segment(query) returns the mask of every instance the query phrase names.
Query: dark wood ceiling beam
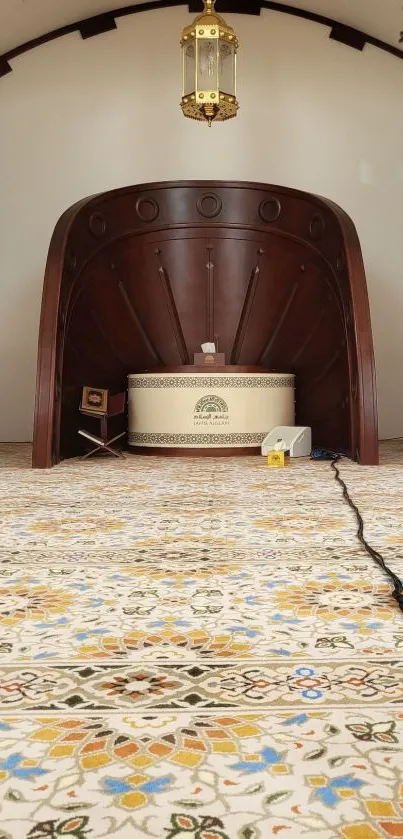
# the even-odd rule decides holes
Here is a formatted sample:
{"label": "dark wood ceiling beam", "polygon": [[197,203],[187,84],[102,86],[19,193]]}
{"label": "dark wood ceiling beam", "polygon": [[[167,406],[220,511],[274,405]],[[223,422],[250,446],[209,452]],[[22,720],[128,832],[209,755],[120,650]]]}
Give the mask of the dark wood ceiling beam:
{"label": "dark wood ceiling beam", "polygon": [[0,60],[0,77],[4,76],[12,72],[12,68],[5,57],[1,57]]}
{"label": "dark wood ceiling beam", "polygon": [[85,39],[117,29],[115,17],[113,13],[107,13],[94,17],[82,22],[79,27],[79,30],[82,38]]}
{"label": "dark wood ceiling beam", "polygon": [[[13,70],[9,62],[19,56],[44,44],[77,31],[85,39],[116,29],[116,19],[138,13],[178,6],[187,6],[190,13],[196,12],[202,8],[201,0],[153,0],[148,2],[112,9],[104,13],[58,28],[19,45],[0,56],[0,78]],[[217,0],[217,12],[258,15],[262,9],[269,10],[289,15],[323,25],[331,29],[330,38],[362,51],[367,43],[399,59],[403,59],[403,50],[354,28],[349,27],[334,19],[290,5],[268,0],[221,0]]]}
{"label": "dark wood ceiling beam", "polygon": [[[260,15],[262,3],[258,0],[216,0],[216,11],[221,14],[235,13],[239,14]],[[202,0],[192,0],[188,2],[189,12],[196,14],[203,10],[203,4]]]}
{"label": "dark wood ceiling beam", "polygon": [[336,24],[332,29],[329,38],[359,51],[363,51],[367,41],[365,34],[359,31],[341,24]]}

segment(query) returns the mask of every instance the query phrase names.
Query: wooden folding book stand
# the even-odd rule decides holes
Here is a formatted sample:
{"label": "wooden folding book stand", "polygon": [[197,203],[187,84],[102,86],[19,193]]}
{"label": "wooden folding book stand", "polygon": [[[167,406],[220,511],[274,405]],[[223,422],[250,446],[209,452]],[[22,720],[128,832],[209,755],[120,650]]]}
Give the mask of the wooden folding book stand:
{"label": "wooden folding book stand", "polygon": [[85,398],[86,392],[90,389],[86,388],[83,391],[83,396],[80,408],[80,413],[100,420],[100,436],[93,434],[85,429],[80,429],[77,433],[94,444],[93,448],[81,457],[82,460],[86,459],[96,453],[100,452],[109,453],[119,458],[124,458],[124,454],[119,450],[112,447],[115,442],[125,436],[126,431],[122,431],[108,439],[109,435],[108,430],[108,419],[124,414],[126,402],[126,393],[124,392],[110,396],[107,390],[104,404],[105,410],[98,410],[92,407]]}

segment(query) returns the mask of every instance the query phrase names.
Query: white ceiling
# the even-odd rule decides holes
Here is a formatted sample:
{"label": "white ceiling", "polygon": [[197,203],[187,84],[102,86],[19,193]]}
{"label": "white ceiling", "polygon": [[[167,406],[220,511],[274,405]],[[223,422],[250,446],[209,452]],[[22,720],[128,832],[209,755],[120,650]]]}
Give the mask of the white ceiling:
{"label": "white ceiling", "polygon": [[[108,10],[113,7],[130,5],[134,2],[138,3],[142,0],[0,0],[0,54],[20,44],[56,28]],[[302,9],[313,11],[364,31],[397,47],[400,33],[403,28],[403,11],[402,0],[279,0],[284,3],[288,2]]]}

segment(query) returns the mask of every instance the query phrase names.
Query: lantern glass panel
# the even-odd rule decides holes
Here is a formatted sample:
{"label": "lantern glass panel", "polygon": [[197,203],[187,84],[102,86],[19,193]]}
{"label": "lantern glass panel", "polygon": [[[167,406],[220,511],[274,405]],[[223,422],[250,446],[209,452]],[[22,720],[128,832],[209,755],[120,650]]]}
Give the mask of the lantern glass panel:
{"label": "lantern glass panel", "polygon": [[219,44],[219,87],[220,91],[234,97],[236,93],[236,84],[235,69],[236,61],[234,45],[220,39]]}
{"label": "lantern glass panel", "polygon": [[209,39],[205,38],[198,41],[197,83],[197,89],[200,91],[205,91],[218,90],[218,39]]}
{"label": "lantern glass panel", "polygon": [[184,97],[194,92],[196,88],[196,50],[195,43],[193,42],[185,45],[183,49],[184,51]]}

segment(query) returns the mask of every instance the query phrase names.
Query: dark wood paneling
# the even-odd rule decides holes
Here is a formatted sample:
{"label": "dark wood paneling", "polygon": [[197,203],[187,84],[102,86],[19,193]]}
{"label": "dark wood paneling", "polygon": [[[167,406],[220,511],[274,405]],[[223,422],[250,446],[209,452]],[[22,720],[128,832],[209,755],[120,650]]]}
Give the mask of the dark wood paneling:
{"label": "dark wood paneling", "polygon": [[33,465],[46,468],[63,457],[79,453],[78,408],[81,387],[86,383],[121,391],[129,373],[188,364],[204,340],[215,338],[231,363],[296,374],[297,423],[312,426],[314,443],[343,450],[365,464],[378,462],[376,395],[371,327],[365,277],[358,239],[352,222],[336,205],[315,196],[273,185],[224,182],[177,182],[129,187],[87,199],[67,211],[58,223],[51,242],[45,276],[39,343]]}

